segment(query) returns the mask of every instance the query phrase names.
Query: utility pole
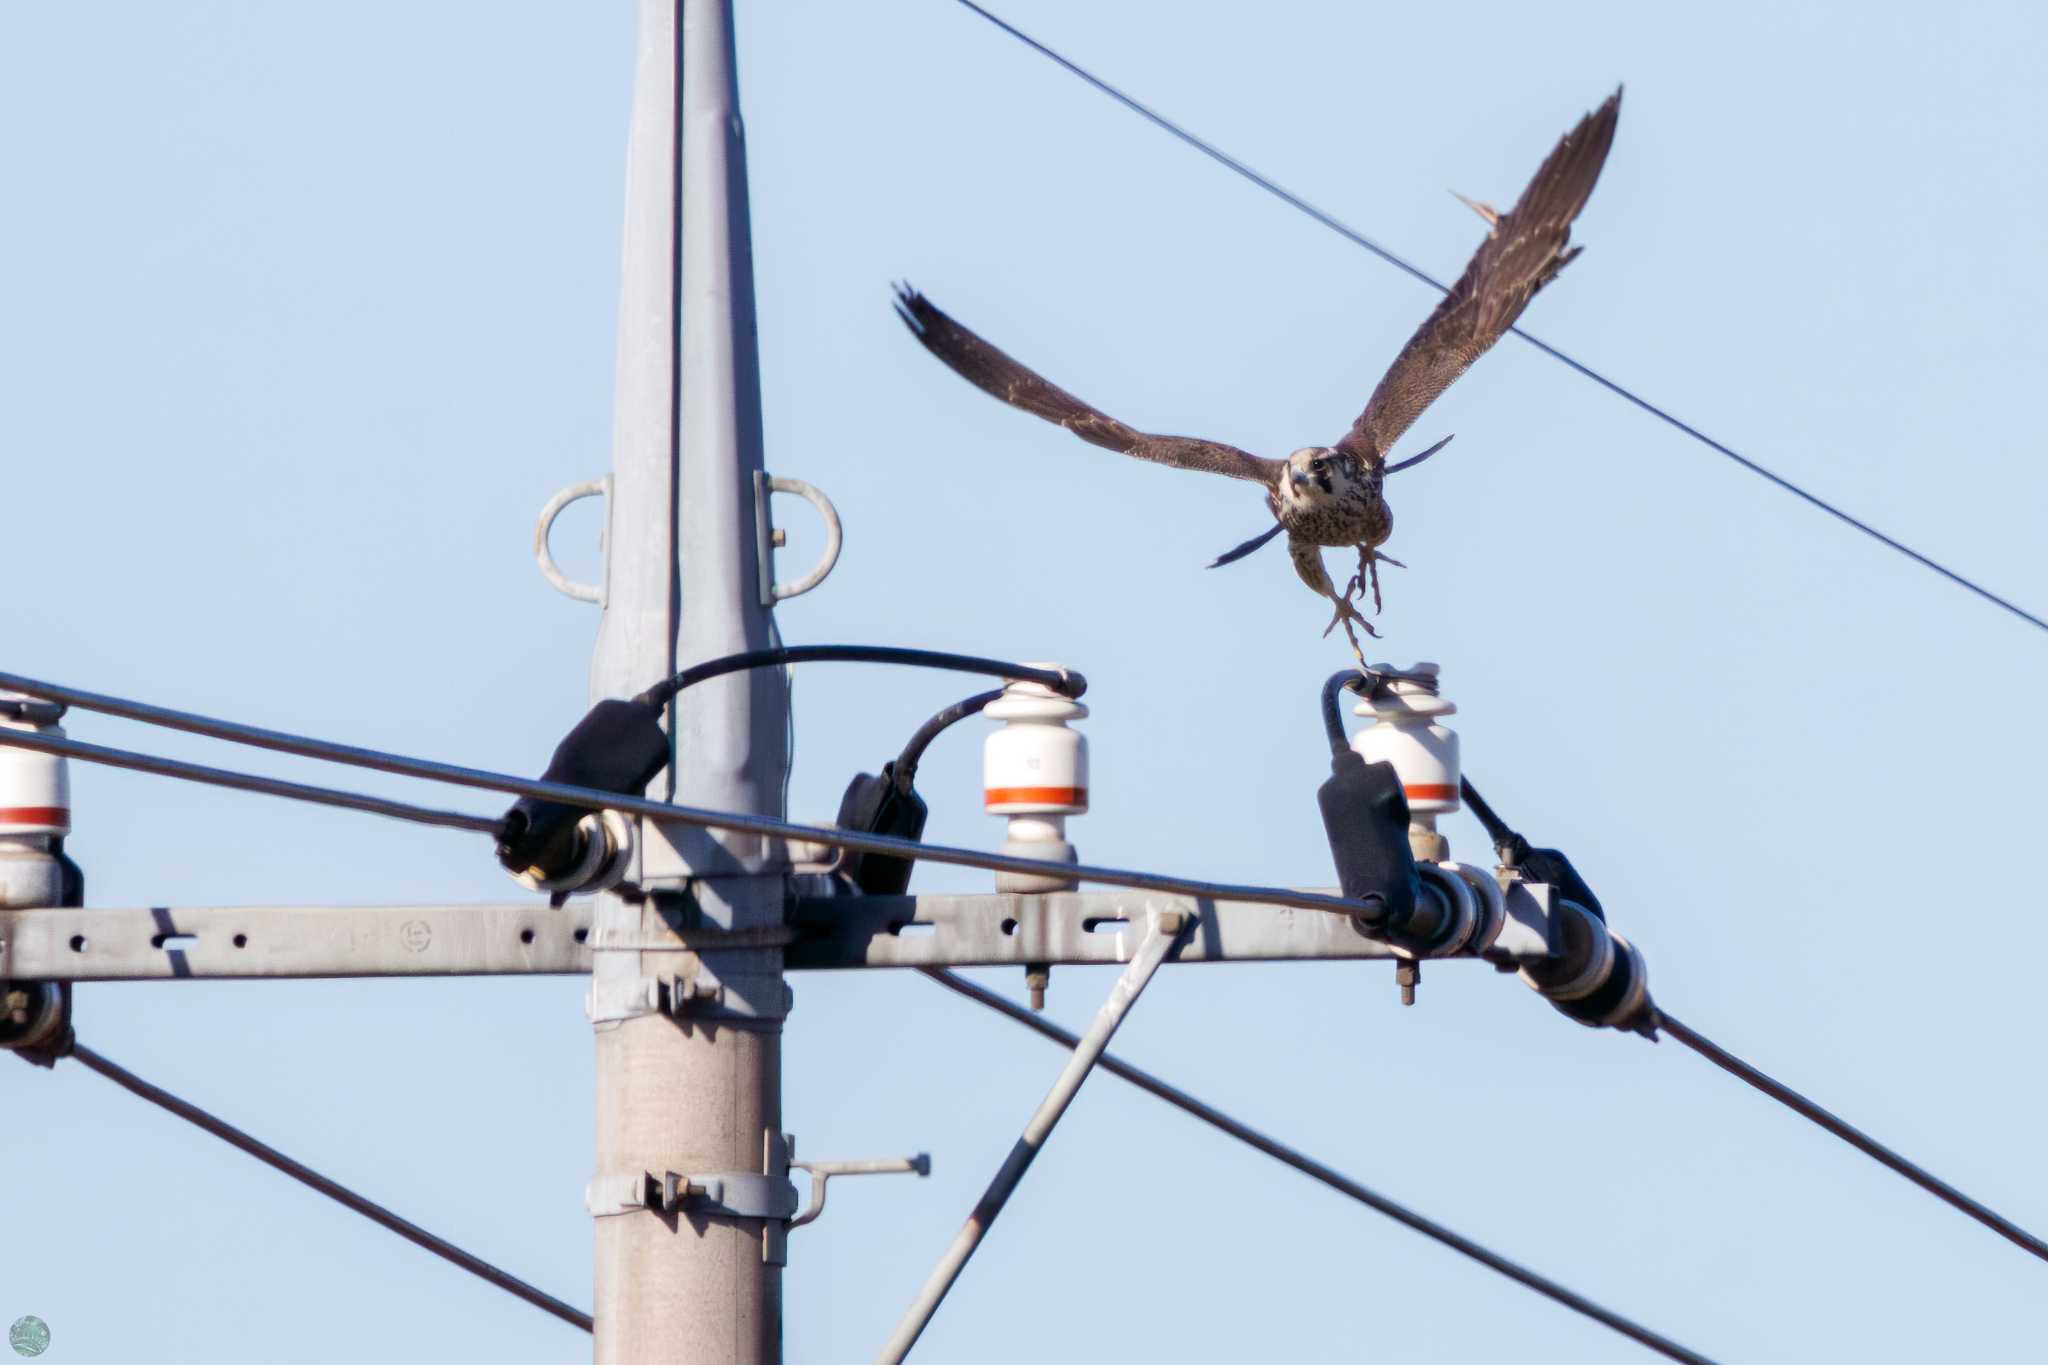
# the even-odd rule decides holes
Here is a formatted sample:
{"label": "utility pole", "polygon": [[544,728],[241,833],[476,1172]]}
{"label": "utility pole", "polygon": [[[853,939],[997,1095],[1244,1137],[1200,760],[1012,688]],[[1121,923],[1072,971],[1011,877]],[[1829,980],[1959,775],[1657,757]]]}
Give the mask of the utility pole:
{"label": "utility pole", "polygon": [[[771,1211],[787,1186],[780,1106],[780,1032],[788,1001],[779,946],[686,953],[674,937],[682,929],[772,930],[783,921],[784,851],[761,840],[641,820],[629,882],[648,894],[637,901],[607,893],[593,913],[591,1016],[596,1035],[595,1358],[599,1365],[773,1365],[781,1359],[782,1220]],[[744,151],[738,115],[730,0],[641,0],[628,162],[604,611],[591,674],[593,698],[630,696],[694,660],[768,645],[772,629],[756,581],[756,475],[763,466]],[[788,698],[779,672],[757,671],[717,679],[680,693],[669,716],[674,760],[649,795],[717,809],[781,816]]]}

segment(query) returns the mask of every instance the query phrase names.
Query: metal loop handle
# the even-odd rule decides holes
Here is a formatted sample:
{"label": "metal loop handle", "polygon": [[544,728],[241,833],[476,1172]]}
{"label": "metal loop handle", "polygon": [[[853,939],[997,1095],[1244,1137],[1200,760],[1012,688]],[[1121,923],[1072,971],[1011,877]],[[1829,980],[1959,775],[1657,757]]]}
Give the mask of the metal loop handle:
{"label": "metal loop handle", "polygon": [[576,600],[602,604],[604,595],[601,587],[571,580],[561,570],[552,556],[549,541],[553,524],[562,511],[572,503],[587,497],[609,495],[611,479],[607,476],[568,486],[555,494],[544,506],[539,516],[534,535],[534,553],[541,571],[551,585],[564,595]]}
{"label": "metal loop handle", "polygon": [[[803,594],[818,586],[834,568],[843,544],[843,528],[835,507],[822,491],[804,480],[767,475],[757,472],[755,476],[757,548],[761,605],[766,606]],[[770,495],[777,492],[795,494],[810,502],[820,515],[826,529],[826,544],[818,561],[808,573],[791,584],[775,583],[772,552],[780,536],[771,530]]]}

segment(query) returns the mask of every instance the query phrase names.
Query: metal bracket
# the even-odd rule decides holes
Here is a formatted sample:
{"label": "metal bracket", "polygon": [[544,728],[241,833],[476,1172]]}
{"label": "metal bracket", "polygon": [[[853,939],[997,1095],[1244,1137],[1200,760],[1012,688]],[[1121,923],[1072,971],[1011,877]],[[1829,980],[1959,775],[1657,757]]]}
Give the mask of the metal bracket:
{"label": "metal bracket", "polygon": [[812,1177],[810,1198],[804,1212],[788,1223],[790,1230],[809,1224],[821,1215],[825,1207],[828,1182],[831,1176],[894,1173],[914,1173],[921,1177],[929,1177],[931,1163],[929,1153],[921,1153],[909,1158],[860,1160],[829,1162],[792,1162],[793,1167],[807,1171]]}
{"label": "metal bracket", "polygon": [[786,1176],[754,1172],[724,1172],[708,1174],[686,1174],[670,1170],[658,1176],[651,1172],[614,1173],[595,1178],[586,1186],[585,1205],[593,1216],[610,1216],[647,1211],[696,1213],[711,1217],[750,1218],[786,1222],[795,1214],[798,1204],[796,1187]]}
{"label": "metal bracket", "polygon": [[660,1180],[657,1204],[663,1212],[691,1211],[719,1217],[789,1220],[798,1207],[796,1187],[786,1176],[778,1177],[757,1173],[733,1172],[709,1174],[682,1174],[668,1170]]}
{"label": "metal bracket", "polygon": [[549,542],[553,524],[562,511],[574,501],[593,496],[609,496],[612,479],[608,476],[571,485],[556,493],[544,506],[537,521],[534,538],[534,552],[542,574],[558,591],[573,599],[603,605],[605,598],[604,586],[585,584],[569,579],[560,569],[553,558]]}
{"label": "metal bracket", "polygon": [[717,1018],[757,1020],[785,1018],[793,1007],[793,991],[771,973],[737,974],[732,982],[721,979],[711,968],[699,962],[688,971],[660,976],[646,976],[592,984],[585,997],[585,1014],[594,1026],[654,1014],[664,1014],[686,1020]]}
{"label": "metal bracket", "polygon": [[[835,507],[822,491],[802,480],[767,475],[755,470],[755,513],[758,586],[760,606],[771,607],[779,601],[803,594],[818,586],[834,568],[843,544],[843,528]],[[774,582],[773,550],[784,545],[785,534],[772,526],[770,496],[778,492],[802,496],[816,508],[826,528],[826,544],[817,563],[801,578],[787,585]]]}
{"label": "metal bracket", "polygon": [[[670,1170],[657,1175],[648,1171],[611,1173],[594,1178],[586,1187],[585,1204],[592,1216],[603,1217],[650,1211],[715,1218],[762,1220],[764,1262],[777,1265],[786,1264],[786,1233],[818,1219],[825,1205],[827,1182],[831,1176],[909,1172],[928,1176],[931,1157],[924,1152],[910,1158],[803,1163],[792,1163],[795,1140],[791,1135],[764,1131],[762,1172],[683,1173]],[[808,1205],[799,1216],[796,1186],[787,1176],[792,1167],[810,1172],[813,1181]]]}

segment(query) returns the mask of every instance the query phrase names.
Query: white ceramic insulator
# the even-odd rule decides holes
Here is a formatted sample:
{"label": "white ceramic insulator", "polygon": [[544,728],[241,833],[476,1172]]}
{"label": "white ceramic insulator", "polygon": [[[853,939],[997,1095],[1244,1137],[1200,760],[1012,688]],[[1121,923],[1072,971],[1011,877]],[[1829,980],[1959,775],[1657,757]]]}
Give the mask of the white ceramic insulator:
{"label": "white ceramic insulator", "polygon": [[[1456,711],[1456,706],[1421,683],[1396,679],[1379,690],[1379,695],[1355,706],[1355,714],[1376,721],[1353,736],[1351,746],[1368,762],[1384,761],[1392,764],[1401,780],[1412,814],[1431,816],[1460,809],[1460,756],[1458,735],[1437,720]],[[1407,672],[1435,678],[1438,665],[1420,662]]]}
{"label": "white ceramic insulator", "polygon": [[[62,837],[71,829],[70,800],[67,760],[60,755],[0,746],[0,836],[40,835]],[[62,727],[0,717],[0,728],[30,732],[61,738],[65,736]]]}
{"label": "white ceramic insulator", "polygon": [[[1056,864],[1077,862],[1078,854],[1065,835],[1066,816],[1084,813],[1088,807],[1088,750],[1085,736],[1069,728],[1067,722],[1087,716],[1088,708],[1037,683],[1011,682],[1003,696],[983,710],[985,716],[1002,724],[984,742],[984,807],[990,813],[1009,817],[1003,853]],[[1007,892],[1034,893],[1070,889],[1076,884],[1053,867],[1043,876],[1014,872],[997,873],[997,888]]]}
{"label": "white ceramic insulator", "polygon": [[986,707],[984,716],[1004,723],[987,737],[984,747],[984,805],[990,814],[1081,814],[1088,810],[1088,751],[1086,737],[1066,724],[1088,715],[1088,708],[1036,683],[1013,682],[1006,687],[1004,696]]}

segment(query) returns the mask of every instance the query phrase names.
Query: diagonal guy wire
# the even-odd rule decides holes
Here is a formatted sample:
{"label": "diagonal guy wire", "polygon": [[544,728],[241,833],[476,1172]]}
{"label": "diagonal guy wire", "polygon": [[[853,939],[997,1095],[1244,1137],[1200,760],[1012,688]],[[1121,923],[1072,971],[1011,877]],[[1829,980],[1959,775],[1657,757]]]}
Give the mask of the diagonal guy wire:
{"label": "diagonal guy wire", "polygon": [[89,1048],[73,1042],[67,1055],[121,1087],[214,1135],[277,1170],[449,1262],[584,1331],[593,1332],[592,1317],[395,1214],[194,1105],[140,1078]]}
{"label": "diagonal guy wire", "polygon": [[[1517,326],[1511,329],[1522,340],[1610,392],[1767,481],[2036,628],[2048,631],[2048,621],[1911,547],[1742,454],[1568,354]],[[1448,287],[1416,265],[1161,114],[971,0],[956,2],[1159,128],[1337,234],[1438,291],[1448,293]]]}
{"label": "diagonal guy wire", "polygon": [[[1333,1169],[1236,1120],[1157,1077],[1106,1053],[1098,1065],[1179,1109],[1333,1189],[1672,1360],[1711,1365],[1708,1359],[1526,1268],[1348,1178]],[[1019,1005],[952,972],[936,968],[919,969],[942,986],[1008,1016],[1050,1040],[1071,1049],[1078,1041],[1077,1036]]]}
{"label": "diagonal guy wire", "polygon": [[1682,1044],[1809,1120],[2036,1257],[2048,1260],[2048,1243],[1880,1143],[1806,1097],[1725,1050],[1659,1008],[1659,1026]]}

